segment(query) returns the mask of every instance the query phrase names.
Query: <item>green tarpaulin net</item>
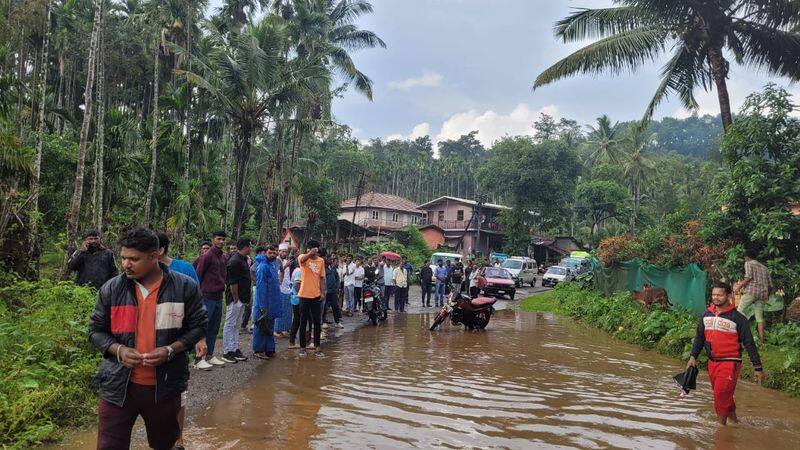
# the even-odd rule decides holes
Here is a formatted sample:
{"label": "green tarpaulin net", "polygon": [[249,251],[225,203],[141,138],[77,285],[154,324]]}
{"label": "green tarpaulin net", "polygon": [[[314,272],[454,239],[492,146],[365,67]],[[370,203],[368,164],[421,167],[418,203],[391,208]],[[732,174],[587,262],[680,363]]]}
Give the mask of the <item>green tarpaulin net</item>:
{"label": "green tarpaulin net", "polygon": [[593,268],[595,288],[608,296],[616,293],[628,291],[641,291],[646,283],[652,287],[665,289],[670,303],[675,308],[680,308],[700,314],[706,307],[707,281],[707,274],[695,264],[691,264],[681,269],[665,269],[637,259],[614,264],[610,267],[605,267],[597,258],[592,258],[591,263]]}

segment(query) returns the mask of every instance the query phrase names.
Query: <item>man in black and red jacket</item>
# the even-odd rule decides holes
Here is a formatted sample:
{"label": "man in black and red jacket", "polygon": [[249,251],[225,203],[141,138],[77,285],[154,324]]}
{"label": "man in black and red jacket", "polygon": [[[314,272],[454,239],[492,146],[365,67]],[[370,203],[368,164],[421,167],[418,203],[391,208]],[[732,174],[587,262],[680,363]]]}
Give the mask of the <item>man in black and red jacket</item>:
{"label": "man in black and red jacket", "polygon": [[129,448],[132,428],[139,414],[143,417],[150,447],[167,450],[174,446],[180,431],[178,417],[181,405],[181,393],[186,390],[189,376],[187,350],[192,348],[204,335],[208,320],[197,285],[193,280],[182,274],[170,271],[163,263],[159,263],[159,239],[152,230],[139,229],[130,232],[119,241],[124,273],[108,281],[101,287],[98,300],[89,320],[89,338],[104,356],[94,383],[99,389],[98,449],[116,449]]}
{"label": "man in black and red jacket", "polygon": [[726,425],[728,419],[738,423],[734,398],[734,394],[742,363],[742,347],[746,349],[755,369],[755,376],[760,383],[763,379],[764,375],[758,350],[752,335],[747,318],[736,310],[730,302],[731,287],[721,282],[712,289],[712,304],[699,320],[696,335],[687,367],[696,365],[696,359],[704,347],[709,358],[708,371],[713,390],[715,411],[721,424]]}

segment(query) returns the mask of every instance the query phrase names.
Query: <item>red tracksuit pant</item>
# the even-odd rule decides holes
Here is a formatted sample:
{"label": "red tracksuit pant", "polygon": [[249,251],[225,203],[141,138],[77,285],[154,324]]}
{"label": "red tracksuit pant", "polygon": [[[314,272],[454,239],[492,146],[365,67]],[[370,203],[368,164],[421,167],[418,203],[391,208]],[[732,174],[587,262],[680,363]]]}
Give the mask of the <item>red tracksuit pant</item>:
{"label": "red tracksuit pant", "polygon": [[734,412],[736,408],[734,400],[734,394],[741,367],[741,362],[731,361],[708,361],[708,373],[713,391],[715,412],[719,416],[727,416]]}

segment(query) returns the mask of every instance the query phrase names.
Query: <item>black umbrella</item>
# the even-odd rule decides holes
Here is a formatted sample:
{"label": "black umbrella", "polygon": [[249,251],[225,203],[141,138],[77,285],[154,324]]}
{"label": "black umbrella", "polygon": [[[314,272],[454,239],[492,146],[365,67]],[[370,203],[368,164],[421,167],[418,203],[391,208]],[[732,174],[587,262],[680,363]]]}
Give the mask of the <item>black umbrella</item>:
{"label": "black umbrella", "polygon": [[696,381],[698,373],[698,369],[694,366],[689,366],[686,371],[678,374],[673,377],[676,382],[681,389],[684,395],[688,395],[690,391],[696,389]]}

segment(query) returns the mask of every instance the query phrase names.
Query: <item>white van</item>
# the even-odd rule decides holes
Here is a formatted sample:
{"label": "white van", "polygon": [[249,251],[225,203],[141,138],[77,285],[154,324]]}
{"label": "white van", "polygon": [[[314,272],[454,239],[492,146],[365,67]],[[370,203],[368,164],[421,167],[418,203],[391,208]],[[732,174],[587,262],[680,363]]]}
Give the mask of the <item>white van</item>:
{"label": "white van", "polygon": [[529,284],[535,288],[536,276],[538,269],[536,261],[533,259],[525,257],[511,257],[507,259],[500,265],[509,272],[510,272],[517,288],[525,284]]}
{"label": "white van", "polygon": [[446,266],[446,261],[449,260],[451,265],[455,264],[456,260],[463,260],[463,256],[461,254],[440,252],[438,253],[434,253],[431,258],[432,263],[430,266],[434,274],[439,260],[441,260]]}

